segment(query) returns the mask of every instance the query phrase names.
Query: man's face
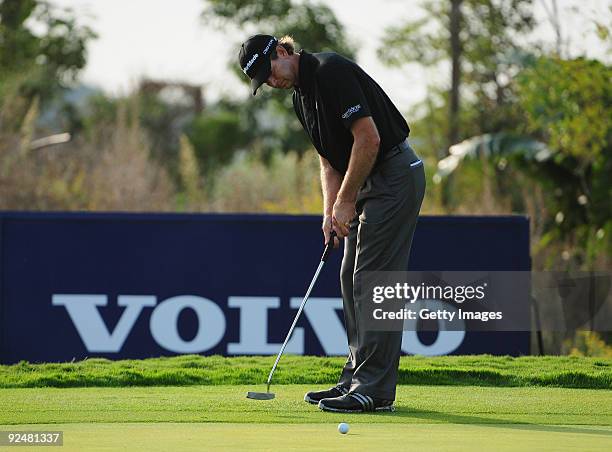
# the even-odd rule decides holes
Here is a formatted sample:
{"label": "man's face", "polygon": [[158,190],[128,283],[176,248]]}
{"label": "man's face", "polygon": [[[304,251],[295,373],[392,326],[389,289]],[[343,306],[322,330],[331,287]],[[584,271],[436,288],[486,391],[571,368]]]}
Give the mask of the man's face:
{"label": "man's face", "polygon": [[287,52],[285,48],[279,45],[277,48],[277,58],[271,61],[271,73],[266,82],[267,85],[274,88],[285,89],[292,89],[295,84],[296,77],[293,68],[290,55]]}

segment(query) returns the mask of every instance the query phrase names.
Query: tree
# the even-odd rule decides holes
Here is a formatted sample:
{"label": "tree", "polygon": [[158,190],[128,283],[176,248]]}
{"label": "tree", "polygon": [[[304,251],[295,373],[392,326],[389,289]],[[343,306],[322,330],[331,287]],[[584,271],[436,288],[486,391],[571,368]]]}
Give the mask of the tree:
{"label": "tree", "polygon": [[[423,0],[420,4],[426,15],[422,18],[399,26],[389,27],[378,53],[382,61],[391,66],[415,63],[438,69],[446,62],[451,62],[450,84],[443,86],[430,86],[430,97],[427,101],[427,117],[423,122],[429,132],[425,147],[433,149],[438,158],[443,158],[449,148],[463,138],[484,133],[512,129],[520,122],[513,105],[512,78],[524,63],[523,50],[516,44],[514,33],[527,33],[536,25],[530,10],[533,0]],[[440,193],[442,205],[449,210],[453,204],[453,182],[450,176],[443,180]],[[446,137],[446,141],[439,141],[438,136]]]}
{"label": "tree", "polygon": [[[24,101],[17,110],[12,112],[13,126],[19,125],[31,102],[35,97],[39,97],[43,103],[47,99],[67,82],[73,80],[86,63],[86,45],[96,35],[89,27],[77,25],[75,17],[68,11],[61,13],[55,10],[46,0],[0,0],[0,101],[6,98],[8,89],[17,90]],[[42,27],[43,33],[35,33],[30,29],[29,22],[33,22]]]}
{"label": "tree", "polygon": [[187,126],[187,136],[193,145],[194,151],[203,173],[209,176],[220,167],[230,162],[235,151],[244,146],[247,135],[241,126],[238,114],[228,109],[218,108],[195,117],[193,121]]}
{"label": "tree", "polygon": [[[461,62],[462,45],[460,37],[461,25],[461,6],[462,0],[451,0],[450,21],[450,25],[449,29],[450,35],[450,49],[452,66],[451,73],[451,81],[449,113],[449,127],[448,142],[450,146],[459,140],[459,122],[460,100]],[[451,183],[447,180],[442,189],[442,204],[446,205],[450,204],[451,194]]]}
{"label": "tree", "polygon": [[[206,23],[226,30],[233,27],[237,32],[236,47],[252,33],[266,33],[275,34],[278,38],[288,33],[294,38],[299,46],[310,51],[335,51],[353,59],[356,52],[348,41],[342,25],[329,7],[319,3],[287,1],[262,2],[257,0],[207,0],[205,9],[202,16]],[[293,112],[291,97],[285,92],[263,89],[258,91],[258,95],[239,105],[242,120],[250,125],[251,133],[249,147],[258,149],[264,158],[268,158],[273,150],[280,149],[285,152],[291,150],[301,153],[312,147]],[[237,53],[229,57],[229,68],[244,84],[249,82],[237,66]]]}
{"label": "tree", "polygon": [[545,141],[555,150],[554,166],[564,177],[554,179],[555,207],[558,213],[553,235],[564,240],[575,240],[580,246],[571,254],[579,264],[590,267],[599,254],[605,252],[611,255],[612,213],[612,187],[608,179],[612,171],[612,128],[610,117],[612,67],[601,62],[579,58],[572,60],[564,60],[556,58],[540,58],[533,66],[525,70],[518,78],[520,104],[524,109],[527,119],[525,132]]}
{"label": "tree", "polygon": [[451,0],[450,25],[450,46],[452,65],[451,87],[450,96],[449,123],[449,143],[453,144],[457,142],[459,137],[459,109],[460,99],[459,95],[461,74],[461,58],[462,48],[460,36],[461,26],[461,7],[462,0]]}
{"label": "tree", "polygon": [[517,102],[526,115],[522,135],[501,132],[473,137],[454,147],[452,155],[440,162],[438,176],[443,177],[453,172],[464,158],[483,156],[497,166],[508,167],[513,164],[545,188],[547,210],[552,213],[544,225],[543,243],[563,243],[568,245],[563,258],[587,270],[595,269],[598,260],[612,255],[612,187],[609,182],[609,176],[612,172],[612,127],[609,117],[609,107],[612,103],[612,89],[609,82],[612,77],[612,67],[598,61],[582,59],[567,60],[541,57],[516,77]]}
{"label": "tree", "polygon": [[[290,34],[305,48],[314,51],[335,51],[349,57],[354,57],[354,49],[348,42],[342,25],[337,19],[331,9],[325,5],[306,1],[297,3],[291,0],[282,0],[271,2],[262,2],[258,0],[206,0],[207,5],[202,16],[205,21],[214,23],[219,27],[234,25],[244,33],[245,28],[257,27],[257,33],[275,33],[279,36]],[[232,68],[238,72],[234,59],[232,60]]]}
{"label": "tree", "polygon": [[[452,105],[454,96],[460,93],[470,102],[463,105],[471,108],[471,123],[478,129],[448,132],[444,134],[453,140],[480,133],[502,130],[515,124],[511,111],[506,108],[512,101],[512,78],[523,65],[524,50],[516,43],[516,35],[529,33],[536,24],[531,11],[533,0],[469,0],[455,1],[425,0],[420,4],[426,15],[418,20],[388,28],[378,53],[382,61],[391,66],[401,66],[408,63],[417,63],[430,68],[439,68],[442,62],[454,61],[450,94],[446,89],[433,91],[445,106]],[[457,75],[460,57],[462,71]],[[450,126],[452,130],[454,124],[461,120],[452,120]]]}

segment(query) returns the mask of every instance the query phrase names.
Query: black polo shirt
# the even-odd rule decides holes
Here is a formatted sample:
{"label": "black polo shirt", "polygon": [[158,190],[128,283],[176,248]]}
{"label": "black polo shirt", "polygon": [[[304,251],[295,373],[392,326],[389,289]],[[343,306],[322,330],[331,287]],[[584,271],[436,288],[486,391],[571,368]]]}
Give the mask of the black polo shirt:
{"label": "black polo shirt", "polygon": [[319,154],[329,161],[332,167],[344,175],[347,171],[353,142],[353,136],[350,129],[353,122],[359,118],[371,116],[378,130],[381,142],[378,160],[382,158],[385,152],[403,141],[409,134],[409,127],[399,111],[379,85],[354,62],[336,53],[328,52],[311,54],[303,50],[300,52],[298,84],[293,94],[293,103],[296,114]]}

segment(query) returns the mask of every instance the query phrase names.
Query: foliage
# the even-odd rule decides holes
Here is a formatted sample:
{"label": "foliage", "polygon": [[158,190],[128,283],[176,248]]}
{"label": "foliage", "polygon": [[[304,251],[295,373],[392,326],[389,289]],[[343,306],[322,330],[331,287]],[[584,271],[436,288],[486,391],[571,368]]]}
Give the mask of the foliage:
{"label": "foliage", "polygon": [[209,175],[221,167],[231,162],[235,152],[246,145],[247,139],[247,133],[243,128],[238,112],[227,110],[205,111],[205,112],[195,117],[186,127],[186,134],[194,149],[195,154],[204,172]]}
{"label": "foliage", "polygon": [[520,102],[525,111],[528,122],[527,131],[544,137],[552,148],[556,149],[565,157],[573,157],[579,160],[579,171],[584,171],[588,165],[602,166],[606,157],[610,157],[610,140],[612,136],[612,126],[610,122],[609,109],[612,104],[612,68],[599,61],[580,58],[573,60],[564,60],[553,58],[539,58],[536,63],[522,72],[518,78],[520,89]]}
{"label": "foliage", "polygon": [[[509,1],[489,0],[463,0],[461,6],[463,11],[461,33],[462,51],[471,69],[483,75],[487,68],[495,68],[500,57],[517,48],[514,32],[523,33],[529,32],[535,25],[532,9],[533,0],[513,0]],[[384,62],[395,66],[416,60],[427,67],[449,59],[450,49],[449,38],[451,2],[440,2],[432,0],[424,0],[419,4],[425,13],[424,17],[401,25],[389,27],[379,53]]]}
{"label": "foliage", "polygon": [[612,187],[608,179],[612,171],[612,124],[609,113],[612,102],[612,67],[599,62],[582,59],[564,60],[553,58],[540,58],[533,66],[523,71],[517,79],[519,101],[526,114],[525,131],[547,142],[554,153],[553,160],[537,168],[541,179],[554,195],[550,201],[556,216],[556,223],[550,233],[558,239],[573,242],[577,247],[572,253],[579,264],[590,266],[599,254],[612,254],[612,202]]}
{"label": "foliage", "polygon": [[[215,22],[219,26],[233,24],[243,29],[247,26],[255,24],[258,28],[257,33],[275,34],[279,37],[288,34],[292,36],[305,48],[315,51],[334,51],[350,57],[354,56],[354,49],[349,45],[342,25],[329,7],[321,3],[303,2],[284,0],[273,2],[263,2],[256,0],[206,0],[206,7],[203,14],[203,20]],[[234,58],[231,66],[236,66]],[[247,38],[243,36],[241,41]]]}
{"label": "foliage", "polygon": [[[518,35],[530,32],[536,26],[531,9],[533,0],[463,0],[461,22],[462,98],[459,131],[464,142],[451,150],[451,155],[441,160],[433,181],[445,184],[433,185],[429,195],[450,200],[444,211],[463,212],[467,198],[475,201],[473,190],[481,191],[501,207],[507,205],[511,212],[529,212],[531,216],[536,262],[547,267],[571,265],[588,268],[608,264],[606,256],[612,255],[612,190],[607,175],[612,174],[611,127],[609,118],[611,69],[603,63],[584,59],[562,60],[557,57],[533,56],[540,50],[518,39]],[[451,3],[425,0],[421,4],[425,15],[418,20],[390,28],[378,53],[382,60],[394,66],[415,62],[437,69],[452,58],[450,38]],[[413,122],[413,138],[442,157],[447,148],[449,92],[444,83],[430,88],[423,119]],[[453,173],[460,161],[468,155],[472,163],[462,164],[463,175]],[[540,253],[549,253],[550,261],[539,261]],[[482,210],[484,203],[467,211]],[[456,180],[445,180],[451,172]],[[448,190],[449,198],[443,196]]]}
{"label": "foliage", "polygon": [[[195,152],[204,152],[198,141],[199,135],[190,133],[193,123],[201,117],[196,115],[191,107],[180,102],[166,99],[156,93],[144,92],[140,90],[123,97],[112,97],[104,95],[95,95],[88,99],[85,107],[79,113],[82,124],[82,132],[87,140],[91,141],[96,139],[99,129],[114,124],[121,105],[126,102],[132,106],[133,111],[138,117],[139,126],[145,136],[150,155],[156,162],[166,168],[169,174],[178,185],[182,184],[180,175],[181,145],[181,138],[184,134],[192,141],[191,145],[198,147]],[[214,129],[205,129],[204,133],[214,134]],[[222,146],[222,140],[215,142],[216,147]]]}
{"label": "foliage", "polygon": [[305,213],[321,214],[322,209],[322,196],[318,181],[319,174],[318,159],[312,155],[300,156],[293,152],[281,153],[277,151],[272,156],[268,164],[264,164],[257,155],[238,154],[231,164],[221,170],[216,177],[212,198],[212,207],[215,211],[234,212]]}
{"label": "foliage", "polygon": [[114,122],[107,125],[101,124],[87,142],[84,137],[77,137],[72,142],[39,149],[32,149],[32,141],[36,132],[35,124],[38,116],[38,102],[34,101],[26,114],[19,133],[0,132],[0,209],[13,210],[100,210],[129,211],[174,210],[172,186],[164,170],[149,159],[146,140],[135,115],[134,107],[125,103],[121,104]]}
{"label": "foliage", "polygon": [[83,126],[83,133],[86,139],[93,140],[98,129],[114,124],[116,120],[118,109],[120,103],[119,99],[114,98],[102,93],[91,96],[88,101],[82,116]]}
{"label": "foliage", "polygon": [[[490,166],[496,173],[496,183],[503,188],[500,193],[512,194],[522,185],[535,183],[545,192],[542,208],[552,213],[544,222],[540,236],[535,244],[535,252],[552,247],[554,242],[573,244],[562,255],[566,261],[572,258],[577,265],[591,268],[603,257],[610,254],[610,234],[612,215],[610,203],[612,192],[607,178],[611,171],[610,150],[602,144],[600,137],[610,135],[610,125],[603,113],[609,100],[608,88],[597,84],[609,69],[600,63],[593,65],[602,73],[587,73],[568,64],[568,69],[554,67],[555,73],[565,81],[580,77],[579,72],[595,83],[588,88],[601,95],[594,98],[588,98],[582,103],[581,91],[575,86],[566,86],[558,93],[564,97],[564,105],[547,106],[551,99],[555,99],[554,94],[543,96],[539,94],[546,84],[549,94],[558,86],[537,71],[527,70],[518,79],[521,86],[518,91],[528,114],[524,129],[544,140],[551,141],[556,147],[550,147],[529,136],[501,132],[473,137],[451,147],[449,156],[439,161],[434,182],[439,182],[444,177],[456,170],[464,159],[477,160],[481,168],[480,177],[486,176],[483,172]],[[518,203],[513,203],[513,211],[529,211],[536,192],[528,190],[523,193]],[[592,127],[589,131],[571,126],[574,117],[581,125],[581,113],[585,109],[597,112],[589,117]],[[564,148],[561,140],[551,140],[548,134],[553,134],[557,129],[570,136]],[[537,227],[540,213],[531,209],[533,227]],[[582,134],[575,139],[583,146],[576,150],[571,132]],[[469,189],[478,187],[473,178],[468,185]],[[462,168],[463,172],[471,170],[472,164]],[[454,193],[463,199],[464,194]]]}
{"label": "foliage", "polygon": [[[86,63],[86,47],[89,41],[97,36],[89,27],[78,25],[75,17],[70,11],[58,12],[45,0],[0,0],[0,86],[7,82],[18,81],[21,94],[26,101],[20,110],[16,112],[11,125],[13,129],[19,127],[20,120],[29,108],[29,103],[36,97],[44,101],[59,89],[66,82],[73,80]],[[43,32],[35,33],[32,29],[30,22],[42,28]],[[0,88],[0,100],[6,96]]]}
{"label": "foliage", "polygon": [[499,167],[505,167],[509,159],[517,159],[526,162],[542,162],[548,160],[552,154],[546,145],[529,137],[501,132],[494,134],[488,134],[472,137],[451,147],[449,151],[450,155],[438,162],[438,170],[436,174],[438,180],[454,171],[462,160],[468,157],[490,159],[497,163]]}
{"label": "foliage", "polygon": [[[389,66],[400,67],[411,63],[427,67],[432,75],[426,100],[416,108],[424,112],[423,118],[412,120],[413,137],[422,142],[439,159],[446,156],[449,146],[471,136],[500,131],[514,132],[522,117],[514,106],[515,93],[512,78],[530,59],[530,55],[517,42],[517,34],[526,34],[534,28],[535,22],[532,10],[533,0],[461,0],[447,1],[421,0],[419,6],[424,15],[416,20],[404,20],[401,25],[388,27],[378,50],[378,57]],[[435,185],[431,184],[429,192],[441,206],[442,211],[448,213],[463,211],[459,206],[462,201],[457,196],[457,183],[452,176]],[[447,81],[439,76],[440,71],[448,71]],[[450,71],[447,63],[452,63]]]}
{"label": "foliage", "polygon": [[[463,125],[476,124],[479,129],[470,131],[460,126],[461,136],[465,138],[471,135],[513,128],[516,123],[510,104],[513,97],[511,81],[517,70],[529,60],[529,55],[518,45],[516,35],[529,33],[536,26],[532,10],[533,0],[463,0],[461,4],[462,13],[460,22],[461,74],[462,95],[470,104],[460,115],[471,115],[468,121],[461,119]],[[401,66],[405,64],[416,63],[439,70],[441,63],[451,60],[450,27],[451,1],[423,0],[420,5],[425,14],[423,18],[387,28],[378,53],[382,61],[391,66]],[[431,87],[435,102],[442,106],[443,111],[448,111],[448,95],[445,89]]]}
{"label": "foliage", "polygon": [[194,147],[186,136],[182,135],[180,138],[179,163],[179,171],[181,186],[184,195],[184,199],[192,203],[196,203],[201,200],[204,194],[203,186],[203,181],[195,154]]}
{"label": "foliage", "polygon": [[607,344],[600,336],[598,333],[590,331],[577,331],[573,339],[571,340],[565,340],[563,348],[564,348],[563,352],[572,356],[584,356],[595,357],[612,358],[612,346]]}
{"label": "foliage", "polygon": [[[314,153],[301,157],[294,153],[272,152],[266,164],[258,151],[233,153],[233,149],[224,149],[223,145],[232,129],[214,136],[214,130],[205,130],[204,137],[214,137],[209,141],[195,141],[200,144],[216,145],[218,153],[228,153],[214,170],[203,171],[197,148],[186,135],[181,135],[176,160],[176,177],[170,178],[166,165],[152,155],[151,140],[142,120],[142,100],[136,94],[121,100],[95,96],[86,110],[84,133],[75,136],[71,142],[32,150],[32,142],[39,132],[36,126],[39,110],[39,102],[33,102],[18,132],[0,131],[0,209],[10,210],[177,211],[320,213],[322,206],[318,177],[318,162]],[[212,109],[211,118],[220,118],[228,114],[230,126],[237,123],[230,112]],[[10,107],[0,104],[0,112],[10,117]],[[19,99],[19,94],[10,94],[14,98]]]}
{"label": "foliage", "polygon": [[[233,25],[239,37],[236,43],[236,50],[229,60],[229,69],[245,84],[250,82],[237,65],[238,46],[252,33],[274,34],[278,37],[288,34],[295,38],[297,50],[301,47],[311,52],[334,51],[350,58],[355,58],[355,49],[349,42],[342,25],[328,6],[319,3],[284,0],[277,2],[261,2],[257,0],[206,0],[206,7],[202,16],[207,24],[211,23],[226,31]],[[266,161],[274,150],[279,148],[285,152],[292,151],[303,152],[311,147],[308,139],[294,113],[290,94],[285,91],[262,88],[255,97],[250,96],[240,107],[241,121],[249,127],[249,147],[258,149]]]}
{"label": "foliage", "polygon": [[[516,73],[530,61],[532,55],[517,41],[517,34],[528,34],[536,25],[532,10],[533,0],[461,0],[459,44],[460,87],[461,108],[458,114],[458,140],[475,135],[505,130],[514,130],[523,120],[514,107],[514,86],[512,80]],[[442,64],[451,61],[453,54],[451,43],[451,1],[422,0],[419,4],[424,14],[421,18],[388,28],[378,50],[379,58],[388,65],[396,67],[408,64],[420,64],[438,73],[448,67]],[[450,94],[447,83],[443,81],[429,86],[429,94],[424,106],[429,120],[424,121],[426,128],[436,128],[435,132],[427,134],[428,145],[433,146],[439,157],[443,157],[451,143],[432,136],[446,138],[449,134],[449,122]]]}

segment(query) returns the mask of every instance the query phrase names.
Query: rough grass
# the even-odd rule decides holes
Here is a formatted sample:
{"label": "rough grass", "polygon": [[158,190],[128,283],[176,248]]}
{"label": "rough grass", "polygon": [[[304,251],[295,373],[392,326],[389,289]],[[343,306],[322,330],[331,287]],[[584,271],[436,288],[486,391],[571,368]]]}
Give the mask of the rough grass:
{"label": "rough grass", "polygon": [[[172,357],[115,361],[99,358],[70,363],[33,364],[26,362],[0,366],[0,388],[58,387],[184,386],[191,385],[237,385],[258,384],[265,382],[275,357],[232,357],[183,355]],[[400,360],[399,384],[427,385],[493,386],[506,387],[541,386],[573,388],[612,389],[612,358],[598,358],[550,356],[544,357],[505,357],[480,355],[432,357],[406,356]],[[345,358],[333,358],[294,356],[284,356],[274,376],[274,384],[334,384]]]}

